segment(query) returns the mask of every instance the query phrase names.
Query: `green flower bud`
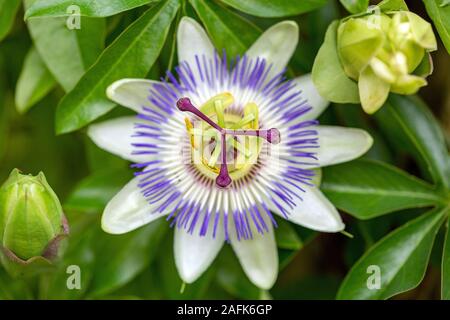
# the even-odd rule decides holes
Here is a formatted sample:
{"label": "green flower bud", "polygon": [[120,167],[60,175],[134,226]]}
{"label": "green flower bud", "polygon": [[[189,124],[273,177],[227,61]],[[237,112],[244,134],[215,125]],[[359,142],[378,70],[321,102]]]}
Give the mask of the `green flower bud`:
{"label": "green flower bud", "polygon": [[25,262],[35,257],[43,257],[49,259],[55,257],[59,241],[67,232],[67,227],[63,213],[62,208],[57,196],[47,182],[45,177],[42,172],[35,176],[20,174],[19,170],[14,169],[7,180],[0,189],[0,244],[4,254],[9,258],[17,262]]}
{"label": "green flower bud", "polygon": [[367,113],[374,113],[384,104],[390,91],[399,94],[414,94],[423,86],[427,84],[425,77],[431,73],[432,69],[429,52],[437,49],[436,39],[430,24],[414,13],[406,11],[393,12],[373,14],[350,18],[342,21],[337,31],[337,49],[341,64],[347,76],[358,82],[359,94],[362,106]]}

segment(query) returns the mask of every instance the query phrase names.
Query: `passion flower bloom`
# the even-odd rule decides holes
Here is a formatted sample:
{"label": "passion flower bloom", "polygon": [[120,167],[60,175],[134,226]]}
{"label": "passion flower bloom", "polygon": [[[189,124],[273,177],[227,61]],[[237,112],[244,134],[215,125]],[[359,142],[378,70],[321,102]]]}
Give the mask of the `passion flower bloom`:
{"label": "passion flower bloom", "polygon": [[343,230],[344,225],[336,209],[311,181],[314,175],[313,168],[348,161],[364,154],[372,144],[372,138],[363,130],[318,125],[316,118],[329,104],[318,95],[309,74],[286,82],[283,72],[296,47],[298,40],[298,27],[294,22],[286,21],[277,24],[264,32],[243,56],[228,60],[225,53],[219,55],[202,27],[192,19],[184,17],[180,22],[177,35],[179,64],[174,75],[168,71],[166,80],[161,82],[139,79],[123,79],[109,86],[107,93],[110,99],[137,112],[139,116],[120,118],[92,125],[87,133],[99,147],[134,162],[133,166],[142,170],[107,204],[102,219],[102,227],[107,232],[115,234],[125,233],[164,216],[175,226],[174,248],[176,265],[182,279],[187,283],[192,283],[206,270],[226,242],[230,243],[249,279],[257,286],[267,289],[273,285],[278,271],[278,258],[274,230],[276,223],[273,214],[303,226],[323,232],[337,232]]}

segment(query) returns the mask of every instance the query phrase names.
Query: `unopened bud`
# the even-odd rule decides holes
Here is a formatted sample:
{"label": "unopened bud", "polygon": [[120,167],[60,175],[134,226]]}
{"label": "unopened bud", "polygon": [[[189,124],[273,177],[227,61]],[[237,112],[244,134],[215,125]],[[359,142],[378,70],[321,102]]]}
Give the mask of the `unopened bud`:
{"label": "unopened bud", "polygon": [[57,256],[58,249],[60,240],[69,232],[59,199],[47,182],[42,172],[35,176],[20,174],[19,170],[14,169],[7,180],[0,189],[0,246],[5,259],[24,264],[36,257],[40,257],[50,261]]}
{"label": "unopened bud", "polygon": [[350,18],[342,21],[338,29],[337,50],[344,70],[348,77],[358,81],[359,93],[362,106],[367,113],[374,113],[383,105],[390,91],[399,94],[414,94],[423,86],[427,84],[425,78],[433,71],[429,53],[437,48],[436,40],[430,24],[414,13],[407,11],[397,11],[399,12],[377,13],[378,27],[373,26],[373,15],[368,15]]}

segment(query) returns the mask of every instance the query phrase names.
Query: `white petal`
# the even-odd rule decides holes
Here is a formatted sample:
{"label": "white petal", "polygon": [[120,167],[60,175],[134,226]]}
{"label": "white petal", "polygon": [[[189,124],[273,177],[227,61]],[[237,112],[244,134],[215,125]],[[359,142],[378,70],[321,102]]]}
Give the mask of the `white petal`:
{"label": "white petal", "polygon": [[265,219],[270,231],[266,232],[262,235],[258,233],[253,223],[250,223],[254,238],[246,240],[244,239],[238,240],[236,234],[234,227],[230,228],[230,239],[232,247],[238,258],[245,273],[252,283],[262,289],[270,289],[275,283],[278,273],[278,253],[272,225],[268,219]]}
{"label": "white petal", "polygon": [[318,126],[317,128],[319,139],[319,145],[318,154],[317,154],[319,166],[326,166],[346,162],[358,158],[367,152],[371,147],[373,143],[372,137],[365,131],[361,129],[332,126]]}
{"label": "white petal", "polygon": [[178,59],[180,63],[186,61],[191,67],[194,73],[197,72],[195,56],[198,55],[200,58],[203,54],[208,59],[214,57],[215,48],[214,47],[205,31],[198,22],[191,18],[187,17],[183,17],[180,22],[178,27],[177,38]]}
{"label": "white petal", "polygon": [[167,212],[159,213],[153,213],[154,208],[148,204],[138,185],[139,178],[135,178],[119,191],[107,205],[102,216],[102,229],[107,232],[113,234],[122,234],[133,230],[151,222],[167,214]]}
{"label": "white petal", "polygon": [[314,84],[312,80],[311,74],[307,74],[296,78],[293,80],[299,85],[299,89],[302,90],[302,98],[308,99],[308,104],[314,108],[305,115],[301,118],[304,120],[317,119],[321,114],[329,105],[329,101],[321,97]]}
{"label": "white petal", "polygon": [[204,273],[214,260],[222,247],[224,243],[224,238],[223,227],[220,223],[217,228],[217,232],[214,238],[212,230],[214,222],[212,218],[210,221],[210,227],[207,234],[204,236],[200,236],[199,233],[202,219],[199,220],[192,234],[188,233],[184,228],[175,227],[174,250],[176,264],[180,277],[187,283],[191,283],[195,281]]}
{"label": "white petal", "polygon": [[122,117],[106,121],[92,125],[88,128],[88,135],[97,146],[111,153],[133,162],[141,162],[147,159],[149,156],[139,155],[132,155],[134,148],[131,144],[140,142],[138,138],[132,138],[134,131],[134,123],[136,123],[136,118],[132,116],[129,117]]}
{"label": "white petal", "polygon": [[155,81],[143,79],[122,79],[115,82],[109,86],[107,90],[107,94],[108,98],[120,105],[127,107],[139,113],[142,109],[142,106],[148,106],[150,103],[148,99],[152,85],[159,83],[158,81]]}
{"label": "white petal", "polygon": [[[300,196],[302,200],[296,197],[292,199],[296,205],[292,208],[286,205],[281,201],[278,203],[283,206],[283,208],[289,212],[288,221],[292,222],[311,229],[323,232],[338,232],[343,230],[345,226],[337,210],[334,206],[323,194],[317,187],[311,187],[304,185],[300,185],[306,192],[299,192],[299,189],[293,188],[287,184],[284,186],[289,187]],[[278,208],[273,205],[269,205],[269,208],[275,213],[283,217]]]}
{"label": "white petal", "polygon": [[298,25],[292,21],[283,21],[271,27],[263,33],[249,49],[245,54],[251,58],[261,57],[265,59],[268,65],[273,64],[268,78],[270,78],[281,72],[287,65],[294,52],[298,42],[299,32]]}

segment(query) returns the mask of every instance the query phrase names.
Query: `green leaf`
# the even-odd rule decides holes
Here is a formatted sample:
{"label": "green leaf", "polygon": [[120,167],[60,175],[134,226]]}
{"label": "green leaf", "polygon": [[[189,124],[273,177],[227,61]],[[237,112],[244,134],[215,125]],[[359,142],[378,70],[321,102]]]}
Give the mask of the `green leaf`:
{"label": "green leaf", "polygon": [[245,52],[258,37],[261,32],[259,28],[247,20],[213,1],[197,0],[190,0],[190,2],[205,26],[218,52],[221,53],[223,48],[227,50],[227,54],[233,57],[239,54],[244,54]]}
{"label": "green leaf", "polygon": [[357,83],[347,77],[341,65],[337,51],[337,29],[340,21],[334,21],[328,28],[326,33],[324,42],[321,47],[315,59],[312,71],[312,78],[317,89],[324,98],[330,101],[340,103],[359,103],[359,95]]}
{"label": "green leaf", "polygon": [[[41,57],[54,77],[67,93],[73,88],[84,73],[95,61],[103,49],[104,45],[105,29],[105,21],[102,19],[97,19],[80,17],[80,29],[70,30],[66,24],[66,18],[40,18],[32,19],[27,22],[29,30],[35,46]],[[25,7],[29,7],[35,0],[25,0]]]}
{"label": "green leaf", "polygon": [[95,64],[82,78],[75,88],[63,98],[56,112],[56,130],[57,134],[67,133],[81,128],[114,108],[115,104],[106,98],[106,88],[116,80],[129,77],[144,78],[157,58],[164,44],[171,23],[174,18],[179,7],[179,0],[168,0],[157,5],[146,12],[125,31],[104,51]]}
{"label": "green leaf", "polygon": [[67,12],[69,7],[75,5],[79,7],[81,16],[96,17],[108,17],[119,13],[125,11],[151,3],[159,1],[160,0],[98,0],[94,1],[90,0],[38,0],[25,12],[25,19],[33,17],[51,16],[56,17],[65,17],[71,15],[71,11]]}
{"label": "green leaf", "polygon": [[55,86],[56,82],[39,55],[35,48],[31,48],[27,55],[20,75],[16,86],[15,99],[16,107],[19,113],[25,113],[33,106],[49,93]]}
{"label": "green leaf", "polygon": [[323,6],[327,3],[327,0],[304,0],[300,1],[286,0],[248,0],[244,1],[238,0],[221,0],[221,1],[238,10],[259,17],[277,17],[292,16],[307,12],[312,11]]}
{"label": "green leaf", "polygon": [[[436,234],[443,221],[444,217],[449,208],[433,210],[407,223],[389,234],[373,246],[363,256],[352,268],[344,280],[337,295],[337,299],[387,299],[397,294],[411,289],[417,286],[423,278],[427,265]],[[377,275],[375,268],[379,268],[380,284],[379,289],[369,286],[377,283],[372,282]]]}
{"label": "green leaf", "polygon": [[142,228],[123,235],[108,235],[102,232],[96,240],[96,260],[94,272],[95,276],[89,290],[89,297],[99,296],[108,294],[126,284],[134,278],[147,267],[156,256],[158,248],[168,228],[167,223],[164,219],[159,219]]}
{"label": "green leaf", "polygon": [[450,230],[448,224],[448,220],[447,222],[446,234],[445,238],[443,251],[442,262],[442,281],[441,296],[443,300],[450,300]]}
{"label": "green leaf", "polygon": [[119,168],[121,169],[107,169],[97,172],[81,181],[80,183],[70,195],[64,204],[65,209],[84,212],[102,212],[106,205],[112,198],[132,177],[129,171]]}
{"label": "green leaf", "polygon": [[346,10],[353,14],[364,12],[367,10],[369,4],[369,0],[340,0],[341,4],[346,8]]}
{"label": "green leaf", "polygon": [[16,15],[21,3],[21,0],[0,0],[0,41],[4,39],[8,34],[12,28]]}
{"label": "green leaf", "polygon": [[411,96],[403,96],[392,94],[388,99],[385,105],[380,111],[374,115],[379,125],[397,147],[405,148],[412,153],[415,157],[432,176],[433,181],[444,186],[448,189],[450,188],[450,160],[443,135],[438,123],[427,107],[419,98]]}
{"label": "green leaf", "polygon": [[433,187],[420,180],[393,166],[378,161],[362,159],[343,164],[324,168],[324,179],[321,187],[325,194],[337,207],[347,212],[360,219],[370,219],[391,212],[403,209],[430,206],[443,202]]}
{"label": "green leaf", "polygon": [[439,0],[423,0],[428,14],[432,20],[448,52],[450,53],[450,5],[441,6]]}

